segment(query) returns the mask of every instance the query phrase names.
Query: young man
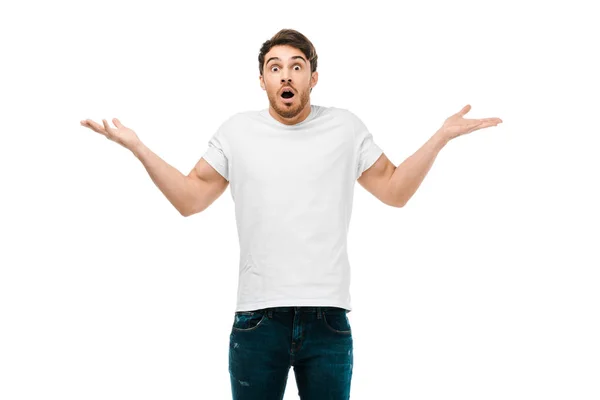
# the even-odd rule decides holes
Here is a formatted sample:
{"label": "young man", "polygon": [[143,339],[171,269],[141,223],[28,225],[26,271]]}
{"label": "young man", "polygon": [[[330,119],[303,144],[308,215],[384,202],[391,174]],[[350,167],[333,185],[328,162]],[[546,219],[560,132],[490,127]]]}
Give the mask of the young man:
{"label": "young man", "polygon": [[310,105],[310,93],[318,81],[317,54],[311,42],[298,31],[284,29],[263,44],[259,56],[260,86],[268,93],[269,109],[237,113],[224,122],[210,139],[205,153],[189,174],[185,176],[161,159],[144,145],[133,131],[114,119],[115,129],[103,119],[103,126],[86,119],[82,124],[125,146],[142,162],[154,182],[182,215],[189,216],[204,210],[222,194],[230,183],[238,228],[240,252],[237,304],[230,337],[229,368],[233,399],[282,399],[290,369],[293,365],[300,397],[304,399],[349,399],[353,364],[353,347],[351,329],[347,314],[351,311],[350,272],[346,243],[353,201],[354,182],[358,182],[383,203],[393,207],[403,207],[420,185],[440,150],[452,139],[460,135],[501,123],[500,118],[464,119],[468,106],[446,120],[441,128],[414,154],[397,167],[390,162],[360,119],[347,109]]}

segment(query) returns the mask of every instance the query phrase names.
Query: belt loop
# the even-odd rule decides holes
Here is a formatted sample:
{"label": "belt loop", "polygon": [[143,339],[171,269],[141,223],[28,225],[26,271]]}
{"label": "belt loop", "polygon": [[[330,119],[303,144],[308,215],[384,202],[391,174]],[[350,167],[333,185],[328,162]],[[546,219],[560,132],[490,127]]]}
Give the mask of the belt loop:
{"label": "belt loop", "polygon": [[322,311],[321,307],[317,307],[317,318],[319,321],[322,317]]}
{"label": "belt loop", "polygon": [[269,308],[268,311],[268,318],[271,319],[272,319],[272,312],[273,314],[272,308]]}

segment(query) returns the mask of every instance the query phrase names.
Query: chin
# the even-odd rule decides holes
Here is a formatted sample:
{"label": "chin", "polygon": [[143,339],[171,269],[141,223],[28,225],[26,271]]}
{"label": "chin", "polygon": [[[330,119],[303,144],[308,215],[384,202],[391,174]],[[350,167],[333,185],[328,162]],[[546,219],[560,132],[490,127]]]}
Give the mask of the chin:
{"label": "chin", "polygon": [[301,99],[296,103],[291,106],[288,106],[280,102],[276,94],[274,102],[271,98],[270,100],[270,104],[273,109],[280,115],[285,118],[292,118],[298,115],[302,110],[307,103],[301,104]]}

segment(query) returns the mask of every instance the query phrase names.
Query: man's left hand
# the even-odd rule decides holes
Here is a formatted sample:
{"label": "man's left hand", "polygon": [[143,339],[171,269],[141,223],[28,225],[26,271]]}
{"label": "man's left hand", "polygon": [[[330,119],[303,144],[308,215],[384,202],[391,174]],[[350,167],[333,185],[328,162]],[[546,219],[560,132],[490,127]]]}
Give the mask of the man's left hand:
{"label": "man's left hand", "polygon": [[450,140],[467,133],[480,129],[492,126],[495,126],[503,122],[500,118],[467,119],[463,118],[466,113],[471,109],[471,105],[466,105],[462,110],[446,119],[442,127],[438,131],[439,134],[443,136],[448,140]]}

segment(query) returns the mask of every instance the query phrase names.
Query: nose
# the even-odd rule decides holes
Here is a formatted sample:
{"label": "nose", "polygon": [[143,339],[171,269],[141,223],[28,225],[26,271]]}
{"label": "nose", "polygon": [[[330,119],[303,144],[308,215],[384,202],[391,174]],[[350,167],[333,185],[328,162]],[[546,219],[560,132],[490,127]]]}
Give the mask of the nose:
{"label": "nose", "polygon": [[283,83],[287,82],[291,82],[291,72],[286,69],[282,69],[281,72],[281,82]]}

